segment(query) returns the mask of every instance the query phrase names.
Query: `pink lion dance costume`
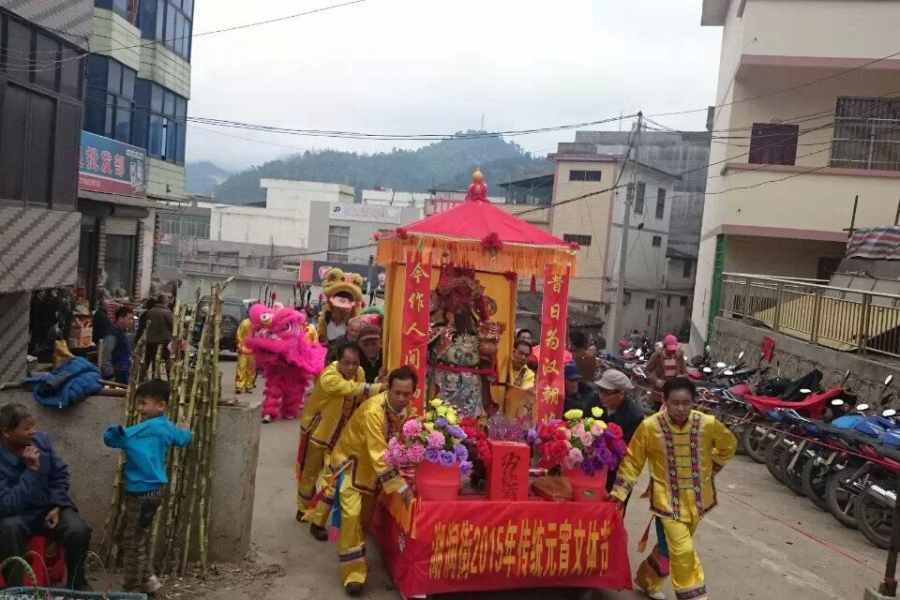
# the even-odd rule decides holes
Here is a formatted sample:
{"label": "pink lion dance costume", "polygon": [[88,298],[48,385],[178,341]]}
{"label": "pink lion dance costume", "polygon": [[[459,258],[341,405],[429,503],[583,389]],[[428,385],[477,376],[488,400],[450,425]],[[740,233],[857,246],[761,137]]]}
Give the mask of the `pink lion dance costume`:
{"label": "pink lion dance costume", "polygon": [[296,418],[303,404],[305,392],[313,378],[322,370],[327,349],[319,344],[310,344],[305,341],[304,315],[291,308],[270,308],[261,303],[250,307],[249,313],[253,334],[244,344],[253,352],[256,363],[263,371],[266,381],[262,412],[264,421]]}

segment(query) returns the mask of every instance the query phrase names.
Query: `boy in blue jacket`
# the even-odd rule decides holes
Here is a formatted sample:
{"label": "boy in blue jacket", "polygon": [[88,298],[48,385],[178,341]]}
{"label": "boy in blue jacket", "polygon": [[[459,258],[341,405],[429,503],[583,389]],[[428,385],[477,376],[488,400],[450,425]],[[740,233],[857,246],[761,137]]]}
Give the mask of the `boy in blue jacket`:
{"label": "boy in blue jacket", "polygon": [[140,385],[136,391],[136,402],[138,410],[145,417],[142,422],[126,429],[121,426],[110,426],[104,436],[104,443],[109,447],[123,449],[126,455],[125,474],[125,501],[124,514],[125,530],[122,545],[125,578],[124,591],[154,594],[162,586],[147,563],[147,545],[154,518],[162,500],[164,487],[168,482],[166,471],[166,453],[172,445],[184,448],[191,440],[190,421],[186,419],[179,422],[177,427],[165,415],[170,393],[169,383],[159,380],[150,380]]}

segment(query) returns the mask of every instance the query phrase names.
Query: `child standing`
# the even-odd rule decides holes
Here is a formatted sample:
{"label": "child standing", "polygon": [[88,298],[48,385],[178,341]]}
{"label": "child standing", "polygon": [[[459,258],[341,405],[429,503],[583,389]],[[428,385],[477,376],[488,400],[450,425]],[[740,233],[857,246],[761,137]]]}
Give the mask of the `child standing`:
{"label": "child standing", "polygon": [[152,556],[148,565],[147,545],[152,524],[163,497],[163,489],[168,482],[165,463],[168,449],[173,445],[180,447],[186,446],[191,440],[190,421],[186,419],[179,422],[177,428],[165,415],[170,393],[169,384],[161,380],[150,380],[140,385],[136,391],[137,408],[144,418],[142,422],[126,429],[121,426],[110,426],[104,436],[104,443],[109,447],[123,449],[126,455],[125,474],[125,529],[122,547],[125,576],[124,591],[154,594],[162,585],[152,573]]}

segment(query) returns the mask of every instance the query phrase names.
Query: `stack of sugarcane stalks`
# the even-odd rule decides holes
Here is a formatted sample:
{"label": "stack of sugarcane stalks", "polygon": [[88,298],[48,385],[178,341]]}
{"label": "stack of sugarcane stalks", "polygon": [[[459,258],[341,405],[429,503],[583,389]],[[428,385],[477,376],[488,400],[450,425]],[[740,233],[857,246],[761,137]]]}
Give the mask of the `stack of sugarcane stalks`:
{"label": "stack of sugarcane stalks", "polygon": [[[192,307],[177,301],[174,312],[172,366],[169,378],[171,393],[167,416],[175,423],[187,418],[191,424],[192,442],[185,448],[172,448],[166,461],[169,484],[151,533],[149,556],[154,557],[154,572],[161,575],[181,576],[186,572],[189,560],[199,560],[202,573],[207,573],[211,510],[210,497],[218,409],[221,396],[221,374],[219,370],[219,346],[221,335],[222,297],[229,280],[212,286],[210,300],[198,340],[194,343],[194,329],[199,317],[200,290],[199,285]],[[117,565],[120,558],[120,543],[124,529],[122,516],[124,511],[123,458],[120,464],[106,525],[101,555],[107,565]],[[125,427],[135,424],[141,420],[135,404],[134,389],[144,376],[143,344],[139,343],[135,349],[131,381],[125,403]]]}

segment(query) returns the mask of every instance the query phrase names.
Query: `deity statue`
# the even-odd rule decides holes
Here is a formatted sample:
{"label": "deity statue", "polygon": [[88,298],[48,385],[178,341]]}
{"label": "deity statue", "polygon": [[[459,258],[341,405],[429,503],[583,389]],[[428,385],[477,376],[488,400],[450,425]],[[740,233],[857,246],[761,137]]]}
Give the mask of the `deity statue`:
{"label": "deity statue", "polygon": [[453,405],[461,416],[488,417],[496,412],[496,406],[491,399],[490,385],[497,380],[497,348],[507,325],[490,320],[497,312],[497,303],[484,293],[485,289],[476,278],[474,270],[447,264],[442,269],[438,285],[431,298],[431,323],[429,331],[427,397],[440,398]]}

